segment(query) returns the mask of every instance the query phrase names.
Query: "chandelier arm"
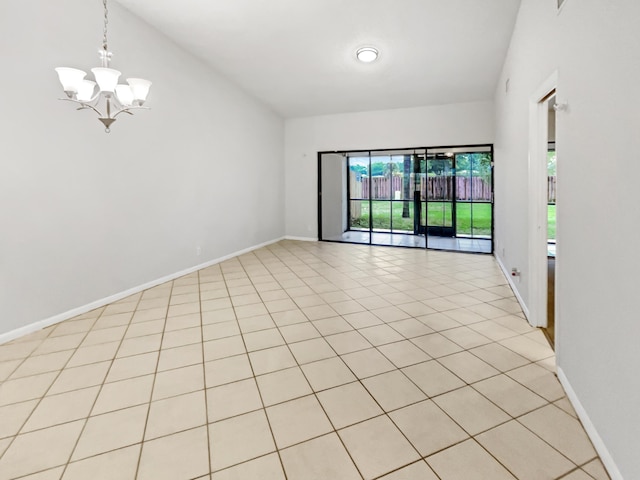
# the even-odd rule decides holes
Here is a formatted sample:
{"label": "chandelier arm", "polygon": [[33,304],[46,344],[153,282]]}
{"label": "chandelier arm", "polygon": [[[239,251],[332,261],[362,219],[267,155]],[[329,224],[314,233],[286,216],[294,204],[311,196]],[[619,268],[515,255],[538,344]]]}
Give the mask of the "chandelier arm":
{"label": "chandelier arm", "polygon": [[124,109],[119,111],[111,118],[113,118],[115,119],[118,115],[122,113],[126,113],[130,115],[132,115],[134,114],[127,109]]}
{"label": "chandelier arm", "polygon": [[61,98],[58,100],[68,101],[81,105],[81,107],[77,110],[84,109],[91,109],[96,112],[99,116],[102,116],[102,113],[94,106],[89,104],[85,102],[79,101],[75,99],[67,98]]}
{"label": "chandelier arm", "polygon": [[132,107],[127,107],[122,109],[115,114],[112,118],[116,118],[119,114],[124,113],[128,113],[129,115],[133,115],[133,113],[129,110],[140,109],[145,109],[149,111],[150,107],[138,106],[130,106]]}
{"label": "chandelier arm", "polygon": [[85,109],[89,110],[94,110],[99,116],[102,115],[101,112],[100,112],[94,107],[82,104],[80,104],[82,105],[75,110],[81,110]]}

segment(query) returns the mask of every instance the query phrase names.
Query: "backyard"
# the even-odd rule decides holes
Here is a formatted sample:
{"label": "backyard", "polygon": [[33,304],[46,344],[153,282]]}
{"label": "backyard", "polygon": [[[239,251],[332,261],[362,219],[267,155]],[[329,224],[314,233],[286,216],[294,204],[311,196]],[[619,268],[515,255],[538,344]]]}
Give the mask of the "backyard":
{"label": "backyard", "polygon": [[[491,236],[491,204],[484,203],[456,202],[456,235]],[[371,201],[373,212],[372,221],[374,229],[390,230],[393,225],[393,231],[402,231],[412,233],[414,228],[414,207],[413,202],[409,202],[409,218],[402,218],[404,201],[390,201]],[[450,202],[427,202],[428,226],[451,226],[452,219]],[[360,201],[360,209],[361,215],[351,221],[351,228],[358,229],[369,229],[369,201]],[[424,226],[424,209],[422,213],[423,218],[421,222]],[[473,218],[473,233],[471,223]]]}
{"label": "backyard", "polygon": [[[456,234],[461,235],[471,235],[471,212],[473,208],[473,234],[477,236],[491,236],[491,205],[486,203],[468,203],[458,202],[456,208]],[[373,213],[373,229],[389,230],[391,226],[391,218],[393,219],[393,231],[413,232],[414,224],[414,209],[413,202],[409,202],[409,218],[402,218],[403,206],[403,201],[372,201]],[[447,202],[428,202],[429,226],[451,226],[451,204]],[[358,229],[369,229],[369,201],[361,201],[361,216],[351,221],[351,228]],[[553,241],[556,237],[556,204],[548,204],[548,238]],[[422,224],[424,223],[424,212]]]}

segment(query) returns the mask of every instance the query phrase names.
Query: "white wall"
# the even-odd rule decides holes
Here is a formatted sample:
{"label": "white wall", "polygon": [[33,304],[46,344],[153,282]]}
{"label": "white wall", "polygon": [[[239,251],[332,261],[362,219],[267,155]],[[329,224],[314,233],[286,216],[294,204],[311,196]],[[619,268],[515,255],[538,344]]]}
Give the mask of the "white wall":
{"label": "white wall", "polygon": [[495,252],[507,269],[518,268],[521,272],[520,282],[516,286],[521,297],[527,303],[529,299],[528,244],[528,210],[529,206],[528,185],[529,99],[543,82],[557,69],[557,21],[556,0],[524,1],[521,6],[508,54],[498,83],[495,97],[496,107],[496,128],[494,150],[496,166],[494,176],[495,198]]}
{"label": "white wall", "polygon": [[493,143],[493,102],[472,103],[322,116],[288,119],[285,124],[286,223],[286,231],[289,236],[317,238],[317,152],[323,151],[440,146]]}
{"label": "white wall", "polygon": [[[558,259],[556,300],[559,310],[556,317],[558,364],[606,451],[605,459],[625,480],[640,478],[640,458],[638,452],[640,433],[640,316],[637,305],[637,272],[640,268],[637,240],[640,235],[640,217],[636,208],[640,165],[640,94],[640,38],[636,24],[640,14],[640,3],[635,0],[568,0],[558,16],[554,0],[523,0],[509,54],[496,93],[496,221],[497,251],[507,267],[527,265],[527,184],[529,96],[554,70],[558,71],[558,102],[569,102],[569,110],[557,115],[558,189]],[[528,273],[523,268],[522,283],[518,286],[523,297],[528,299]],[[510,92],[505,94],[503,84],[510,77]]]}
{"label": "white wall", "polygon": [[0,119],[0,334],[55,315],[204,262],[284,235],[283,120],[115,3],[110,4],[110,49],[114,52],[113,67],[122,71],[124,76],[141,76],[154,81],[148,103],[152,110],[120,116],[107,135],[93,112],[75,110],[74,105],[56,100],[63,95],[53,67],[71,66],[87,70],[99,63],[97,55],[102,36],[102,2],[79,0],[46,1],[3,0],[0,4],[0,57],[2,61]]}

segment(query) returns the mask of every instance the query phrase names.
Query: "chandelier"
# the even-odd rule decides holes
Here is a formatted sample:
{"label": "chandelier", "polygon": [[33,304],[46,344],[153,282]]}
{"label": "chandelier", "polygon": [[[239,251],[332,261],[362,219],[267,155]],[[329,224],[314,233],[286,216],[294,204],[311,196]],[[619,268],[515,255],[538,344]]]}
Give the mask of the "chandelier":
{"label": "chandelier", "polygon": [[127,84],[117,84],[122,72],[108,67],[113,54],[108,50],[107,39],[108,13],[107,0],[103,0],[104,14],[104,23],[102,48],[99,52],[101,67],[91,68],[95,81],[85,79],[87,73],[79,69],[64,67],[55,68],[67,98],[61,98],[61,100],[74,102],[79,105],[78,110],[90,109],[96,112],[99,120],[105,127],[105,131],[109,134],[111,125],[121,113],[133,114],[131,110],[149,108],[143,106],[148,94],[152,82],[139,78],[127,78]]}

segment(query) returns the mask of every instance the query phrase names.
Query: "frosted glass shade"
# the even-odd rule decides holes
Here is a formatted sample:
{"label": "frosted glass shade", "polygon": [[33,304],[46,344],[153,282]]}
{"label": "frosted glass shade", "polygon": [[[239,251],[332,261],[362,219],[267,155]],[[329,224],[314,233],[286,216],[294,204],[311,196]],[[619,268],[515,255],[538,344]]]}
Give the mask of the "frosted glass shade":
{"label": "frosted glass shade", "polygon": [[83,81],[84,77],[86,76],[86,72],[78,69],[65,67],[59,67],[55,69],[59,77],[61,83],[65,92],[78,92],[80,85]]}
{"label": "frosted glass shade", "polygon": [[364,63],[368,63],[372,62],[376,60],[378,56],[378,50],[372,47],[364,47],[357,50],[356,55],[359,60]]}
{"label": "frosted glass shade", "polygon": [[121,72],[114,69],[101,67],[97,67],[91,69],[95,77],[97,83],[99,87],[102,92],[109,92],[113,93],[117,84],[119,78],[121,74]]}
{"label": "frosted glass shade", "polygon": [[89,80],[83,80],[80,84],[78,88],[77,95],[77,100],[84,101],[88,101],[93,98],[96,82]]}
{"label": "frosted glass shade", "polygon": [[131,88],[133,95],[134,100],[140,101],[141,103],[145,101],[148,95],[149,90],[152,82],[144,79],[136,78],[128,78],[127,81]]}
{"label": "frosted glass shade", "polygon": [[131,106],[134,100],[133,93],[130,86],[121,84],[116,86],[116,95],[118,99],[123,106]]}

